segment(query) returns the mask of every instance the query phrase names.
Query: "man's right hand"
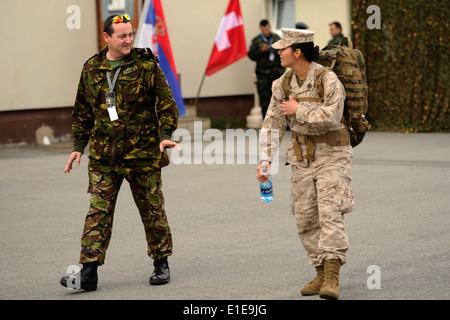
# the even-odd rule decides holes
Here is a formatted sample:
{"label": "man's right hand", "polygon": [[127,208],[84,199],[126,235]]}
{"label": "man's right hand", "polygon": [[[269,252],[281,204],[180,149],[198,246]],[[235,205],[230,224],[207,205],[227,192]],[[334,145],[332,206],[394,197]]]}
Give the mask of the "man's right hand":
{"label": "man's right hand", "polygon": [[73,151],[70,156],[65,169],[64,172],[65,173],[70,173],[70,172],[72,169],[72,165],[75,160],[78,167],[80,164],[82,153],[77,151]]}
{"label": "man's right hand", "polygon": [[271,48],[272,47],[268,44],[266,43],[265,42],[261,48],[262,51],[265,52],[270,50]]}

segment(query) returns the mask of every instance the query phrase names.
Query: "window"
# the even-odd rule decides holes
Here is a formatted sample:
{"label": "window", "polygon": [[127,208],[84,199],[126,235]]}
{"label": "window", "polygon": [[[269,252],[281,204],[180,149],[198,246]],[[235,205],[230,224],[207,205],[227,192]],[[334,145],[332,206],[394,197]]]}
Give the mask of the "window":
{"label": "window", "polygon": [[278,30],[282,28],[295,28],[296,19],[295,16],[295,0],[272,0],[273,8],[273,15],[274,27]]}

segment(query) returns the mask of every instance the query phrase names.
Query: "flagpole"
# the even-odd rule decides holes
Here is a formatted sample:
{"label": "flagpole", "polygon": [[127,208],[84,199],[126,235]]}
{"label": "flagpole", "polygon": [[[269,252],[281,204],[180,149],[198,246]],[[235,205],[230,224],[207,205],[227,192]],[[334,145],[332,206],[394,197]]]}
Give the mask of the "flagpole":
{"label": "flagpole", "polygon": [[197,107],[197,105],[201,89],[203,85],[204,80],[206,75],[206,70],[205,73],[204,73],[199,87],[196,98],[194,104],[195,107]]}

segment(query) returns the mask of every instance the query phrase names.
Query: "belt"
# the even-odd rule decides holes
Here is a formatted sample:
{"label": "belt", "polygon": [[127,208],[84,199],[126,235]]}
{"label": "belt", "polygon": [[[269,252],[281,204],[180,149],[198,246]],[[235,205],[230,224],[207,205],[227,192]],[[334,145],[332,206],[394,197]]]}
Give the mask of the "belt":
{"label": "belt", "polygon": [[350,137],[347,129],[343,128],[342,129],[334,130],[321,135],[301,135],[294,131],[292,135],[293,139],[293,147],[298,161],[303,161],[303,157],[302,152],[300,145],[306,145],[306,153],[305,158],[314,161],[315,145],[317,143],[325,143],[330,146],[345,146],[350,145]]}

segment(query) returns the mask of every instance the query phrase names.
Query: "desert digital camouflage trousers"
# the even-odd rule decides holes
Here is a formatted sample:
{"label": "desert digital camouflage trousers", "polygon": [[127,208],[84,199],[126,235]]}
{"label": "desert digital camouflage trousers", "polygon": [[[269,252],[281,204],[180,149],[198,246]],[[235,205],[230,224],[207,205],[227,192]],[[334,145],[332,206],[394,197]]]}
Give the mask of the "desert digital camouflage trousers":
{"label": "desert digital camouflage trousers", "polygon": [[351,172],[352,150],[351,146],[333,147],[323,144],[316,144],[315,161],[292,164],[292,177],[291,210],[295,217],[299,236],[313,266],[322,265],[324,260],[339,259],[343,265],[346,261],[346,251],[348,250],[349,242],[344,222],[344,214],[352,211],[354,201],[351,185]]}
{"label": "desert digital camouflage trousers", "polygon": [[81,243],[80,263],[97,261],[101,266],[104,262],[107,248],[111,239],[114,211],[119,190],[124,179],[129,182],[131,191],[143,223],[148,247],[148,255],[153,259],[158,259],[172,254],[172,238],[164,207],[164,198],[161,189],[161,169],[155,169],[150,171],[136,170],[123,170],[104,172],[89,170],[89,191],[91,195],[90,207],[85,220]]}

